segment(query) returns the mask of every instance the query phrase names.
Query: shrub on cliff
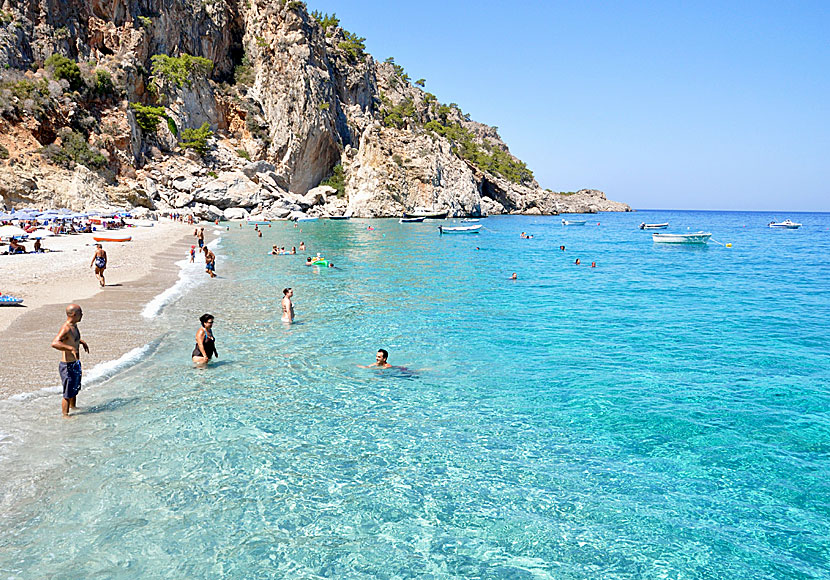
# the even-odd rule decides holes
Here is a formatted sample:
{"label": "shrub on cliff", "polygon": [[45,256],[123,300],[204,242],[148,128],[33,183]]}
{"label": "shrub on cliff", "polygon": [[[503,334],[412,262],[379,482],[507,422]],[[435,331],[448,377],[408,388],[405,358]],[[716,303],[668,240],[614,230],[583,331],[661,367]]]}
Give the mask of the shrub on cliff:
{"label": "shrub on cliff", "polygon": [[42,149],[41,152],[55,164],[71,170],[77,164],[83,165],[93,170],[98,170],[107,166],[107,158],[96,150],[91,149],[84,134],[64,128],[60,133],[61,143],[60,147],[54,143]]}
{"label": "shrub on cliff", "polygon": [[337,18],[335,13],[330,14],[325,14],[315,10],[310,13],[310,15],[326,32],[328,28],[336,28],[339,24],[339,19]]}
{"label": "shrub on cliff", "polygon": [[335,188],[337,191],[337,197],[342,198],[345,194],[345,173],[342,164],[337,164],[332,170],[332,175],[320,183],[320,185],[326,185]]}
{"label": "shrub on cliff", "polygon": [[208,77],[213,69],[213,61],[205,58],[184,54],[178,57],[172,57],[162,54],[158,54],[151,57],[152,67],[152,74],[151,85],[154,90],[158,90],[158,80],[177,88],[190,87],[194,79]]}
{"label": "shrub on cliff", "polygon": [[162,119],[166,119],[167,116],[163,107],[158,107],[139,104],[141,103],[132,103],[130,106],[134,112],[136,117],[136,121],[139,127],[146,133],[154,133],[157,129]]}
{"label": "shrub on cliff", "polygon": [[10,157],[10,153],[8,149],[4,146],[0,144],[0,159],[7,159]]}
{"label": "shrub on cliff", "polygon": [[115,91],[115,87],[110,74],[107,70],[101,69],[96,69],[93,81],[93,88],[92,86],[93,93],[101,97],[106,97],[113,94]]}
{"label": "shrub on cliff", "polygon": [[392,106],[384,97],[383,101],[385,106],[381,112],[384,125],[388,127],[395,127],[401,129],[405,127],[407,119],[416,119],[416,112],[412,99],[406,99],[397,105]]}
{"label": "shrub on cliff", "polygon": [[52,74],[55,79],[66,79],[69,83],[70,88],[74,91],[80,90],[84,85],[80,68],[76,62],[59,54],[54,54],[45,60],[45,66],[52,71]]}
{"label": "shrub on cliff", "polygon": [[35,81],[24,78],[15,79],[15,74],[8,74],[0,80],[0,114],[15,121],[26,114],[39,118],[45,110],[53,106],[52,95],[49,89],[49,81],[42,79]]}
{"label": "shrub on cliff", "polygon": [[181,131],[181,139],[178,145],[184,148],[193,150],[202,155],[206,154],[209,151],[208,140],[213,134],[208,123],[206,121],[200,128],[196,129],[187,128]]}
{"label": "shrub on cliff", "polygon": [[357,36],[356,34],[344,30],[345,40],[339,43],[339,48],[345,52],[349,61],[355,63],[364,56],[365,46],[365,38]]}

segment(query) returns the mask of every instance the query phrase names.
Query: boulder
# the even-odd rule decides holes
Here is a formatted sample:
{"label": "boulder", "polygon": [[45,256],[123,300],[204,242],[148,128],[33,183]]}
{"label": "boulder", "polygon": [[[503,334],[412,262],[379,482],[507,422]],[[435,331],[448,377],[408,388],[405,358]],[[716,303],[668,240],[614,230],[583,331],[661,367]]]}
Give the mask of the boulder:
{"label": "boulder", "polygon": [[224,218],[227,220],[243,220],[247,219],[249,214],[247,210],[238,206],[233,208],[229,208],[224,210]]}
{"label": "boulder", "polygon": [[229,172],[221,175],[216,179],[193,192],[195,201],[206,204],[215,205],[223,210],[232,207],[254,208],[262,201],[259,193],[259,187],[240,172]]}
{"label": "boulder", "polygon": [[261,160],[259,161],[252,161],[243,166],[241,170],[249,179],[254,180],[258,173],[266,173],[275,171],[275,166],[267,161]]}

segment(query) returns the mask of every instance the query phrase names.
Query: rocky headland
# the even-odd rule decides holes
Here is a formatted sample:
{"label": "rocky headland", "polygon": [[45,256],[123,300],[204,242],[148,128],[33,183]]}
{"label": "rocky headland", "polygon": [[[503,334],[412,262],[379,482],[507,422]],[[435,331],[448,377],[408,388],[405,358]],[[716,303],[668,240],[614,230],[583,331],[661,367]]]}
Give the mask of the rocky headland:
{"label": "rocky headland", "polygon": [[391,58],[381,62],[365,52],[364,39],[340,27],[337,17],[308,10],[304,2],[277,0],[1,0],[0,17],[0,202],[8,209],[24,206],[66,207],[77,210],[135,206],[141,214],[191,213],[204,219],[282,218],[305,215],[395,216],[418,206],[449,211],[452,216],[512,213],[543,214],[631,210],[628,205],[607,200],[602,192],[588,189],[565,194],[542,189],[524,163],[512,155],[495,128],[474,121],[455,104],[443,104]]}

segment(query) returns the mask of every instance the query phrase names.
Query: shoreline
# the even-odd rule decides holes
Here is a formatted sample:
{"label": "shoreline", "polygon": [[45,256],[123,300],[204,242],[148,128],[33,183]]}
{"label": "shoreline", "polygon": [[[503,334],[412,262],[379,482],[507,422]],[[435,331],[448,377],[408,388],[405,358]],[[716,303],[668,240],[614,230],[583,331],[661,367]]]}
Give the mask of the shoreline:
{"label": "shoreline", "polygon": [[[92,254],[91,239],[69,239],[56,262],[49,263],[50,254],[3,257],[21,261],[6,269],[7,262],[0,262],[0,269],[3,273],[3,292],[23,294],[29,308],[7,307],[0,311],[0,348],[4,364],[0,366],[0,400],[37,392],[60,384],[57,368],[60,357],[51,347],[51,340],[65,318],[64,309],[66,304],[77,301],[84,309],[85,316],[80,326],[83,338],[90,344],[90,352],[82,357],[85,379],[97,365],[116,362],[132,351],[152,343],[162,333],[153,320],[140,315],[143,308],[157,296],[176,284],[182,271],[177,263],[187,258],[192,240],[193,226],[169,222],[153,228],[133,228],[135,244],[105,244],[112,270],[107,267],[107,287],[101,288],[88,264]],[[31,275],[32,268],[48,267],[48,275]],[[56,247],[59,240],[49,239],[44,243],[48,247]],[[104,367],[95,374],[109,374]]]}

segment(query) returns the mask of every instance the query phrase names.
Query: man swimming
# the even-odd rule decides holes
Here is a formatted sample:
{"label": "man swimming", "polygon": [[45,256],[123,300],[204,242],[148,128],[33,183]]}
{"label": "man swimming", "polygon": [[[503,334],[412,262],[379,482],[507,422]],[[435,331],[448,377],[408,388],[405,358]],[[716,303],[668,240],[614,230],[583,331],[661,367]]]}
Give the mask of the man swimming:
{"label": "man swimming", "polygon": [[293,289],[289,287],[284,289],[283,292],[284,296],[281,302],[282,310],[282,322],[291,323],[293,322],[295,316],[293,303],[291,299],[293,295]]}
{"label": "man swimming", "polygon": [[62,413],[64,417],[69,416],[69,411],[76,408],[76,397],[81,387],[82,371],[79,352],[79,347],[83,347],[86,353],[89,353],[89,348],[86,342],[82,340],[77,324],[82,319],[83,313],[81,307],[76,304],[71,304],[66,307],[67,319],[50,346],[62,352],[62,360],[59,364],[59,372],[63,386]]}
{"label": "man swimming", "polygon": [[387,362],[388,352],[384,349],[378,349],[376,356],[376,362],[370,365],[358,365],[359,367],[364,368],[392,368],[392,365]]}

